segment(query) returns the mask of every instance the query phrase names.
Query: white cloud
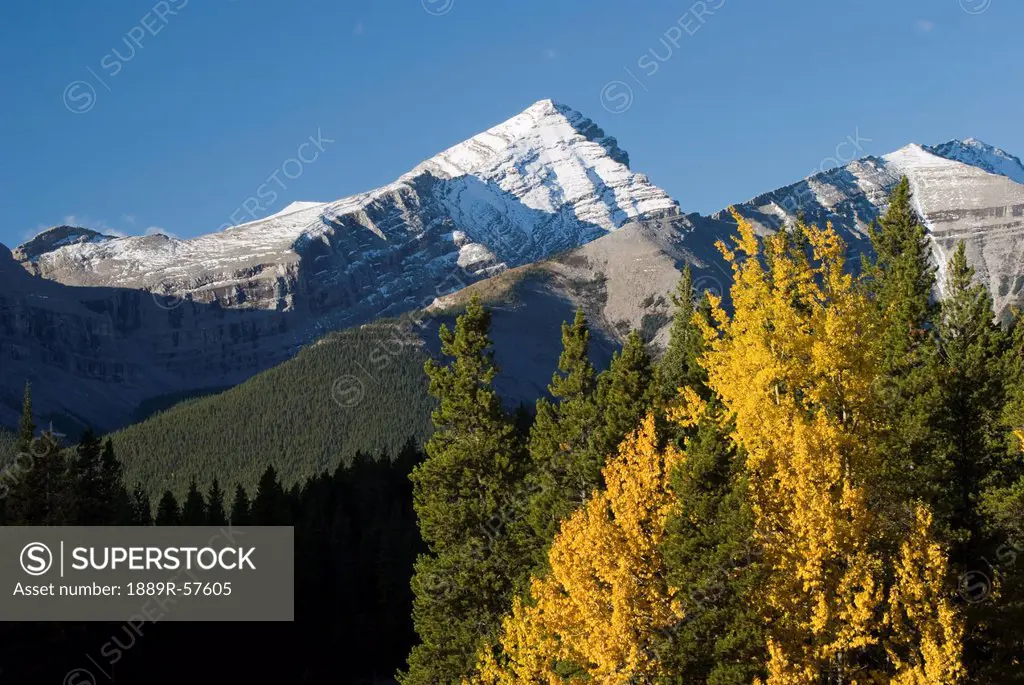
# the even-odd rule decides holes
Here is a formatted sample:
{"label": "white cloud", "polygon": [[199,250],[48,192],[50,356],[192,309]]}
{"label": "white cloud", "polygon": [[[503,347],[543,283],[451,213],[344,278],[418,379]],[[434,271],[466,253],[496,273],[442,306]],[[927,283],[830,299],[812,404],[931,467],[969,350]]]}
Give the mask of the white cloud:
{"label": "white cloud", "polygon": [[172,233],[161,227],[155,226],[150,226],[145,229],[144,234],[148,236],[153,235],[163,235],[171,238],[175,238],[179,237]]}
{"label": "white cloud", "polygon": [[929,33],[936,27],[933,21],[926,19],[918,19],[915,23],[915,27],[919,32],[924,33]]}
{"label": "white cloud", "polygon": [[363,35],[365,32],[365,26],[362,20],[358,21],[353,30],[353,35]]}
{"label": "white cloud", "polygon": [[85,228],[105,234],[120,237],[126,237],[127,234],[112,227],[104,219],[93,219],[87,216],[67,215],[62,219],[61,223],[66,225]]}
{"label": "white cloud", "polygon": [[557,59],[558,55],[554,49],[548,48],[544,50],[544,55],[549,59]]}
{"label": "white cloud", "polygon": [[137,220],[135,216],[130,214],[121,214],[121,221],[126,224],[131,225],[135,225]]}

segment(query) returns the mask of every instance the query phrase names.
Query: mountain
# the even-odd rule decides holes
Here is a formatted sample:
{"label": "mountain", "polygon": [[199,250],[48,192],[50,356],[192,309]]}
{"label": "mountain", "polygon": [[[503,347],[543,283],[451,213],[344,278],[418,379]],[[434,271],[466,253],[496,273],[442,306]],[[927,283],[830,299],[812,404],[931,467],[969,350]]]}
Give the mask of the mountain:
{"label": "mountain", "polygon": [[[807,221],[820,225],[831,223],[849,245],[850,265],[856,268],[860,255],[871,250],[867,227],[887,209],[887,197],[904,174],[910,179],[916,204],[932,239],[940,289],[944,282],[944,265],[959,239],[966,241],[968,258],[993,295],[997,312],[1005,318],[1011,305],[1021,302],[1024,279],[1024,185],[988,170],[991,160],[1013,158],[996,148],[975,143],[941,145],[943,155],[914,143],[884,156],[862,158],[732,206],[763,235],[778,230],[803,214]],[[667,340],[671,293],[683,264],[691,264],[697,288],[727,296],[731,277],[713,243],[734,234],[735,223],[729,210],[710,215],[688,214],[636,222],[579,248],[471,286],[439,300],[434,310],[461,306],[470,293],[478,292],[495,305],[494,324],[499,359],[502,351],[527,350],[529,359],[557,359],[558,329],[546,321],[568,319],[577,305],[583,307],[606,347],[635,327],[660,348]],[[515,385],[505,382],[504,393],[519,399],[539,396],[549,379],[551,364],[531,371],[526,363],[511,362],[520,366]],[[947,157],[964,148],[990,150],[984,157],[972,157],[969,162]],[[538,349],[545,344],[555,349]]]}
{"label": "mountain", "polygon": [[[731,277],[713,244],[734,231],[733,216],[724,210],[708,216],[685,212],[664,192],[628,167],[628,155],[592,121],[569,108],[545,99],[507,121],[431,158],[387,186],[330,203],[295,203],[273,216],[186,241],[163,235],[120,238],[68,226],[48,230],[0,259],[0,353],[6,371],[0,385],[0,424],[15,425],[23,380],[34,380],[43,419],[112,430],[178,400],[230,388],[289,359],[326,333],[416,311],[430,312],[423,326],[413,330],[427,350],[436,351],[436,327],[472,291],[482,292],[495,307],[494,335],[505,372],[497,380],[506,398],[530,402],[544,391],[557,357],[558,325],[582,305],[594,325],[595,356],[605,360],[628,329],[638,327],[657,348],[665,343],[671,292],[683,264],[692,265],[698,287],[726,294]],[[991,291],[1001,316],[1020,298],[1024,275],[1024,190],[1016,157],[970,138],[930,147],[913,144],[882,157],[866,157],[734,205],[763,233],[775,231],[802,214],[813,223],[832,222],[850,246],[852,262],[870,247],[866,228],[885,210],[888,194],[903,174],[909,177],[941,268],[958,239],[966,240],[969,259]]]}
{"label": "mountain", "polygon": [[[943,283],[945,264],[959,240],[965,240],[968,257],[980,281],[987,285],[994,298],[996,311],[1005,317],[1011,305],[1021,300],[1024,271],[1024,186],[1010,176],[991,172],[995,161],[1017,159],[999,149],[971,140],[961,143],[955,140],[932,149],[914,143],[881,157],[867,157],[737,205],[738,211],[765,230],[775,230],[802,210],[809,221],[821,224],[831,221],[847,241],[854,256],[869,247],[866,226],[886,208],[886,195],[903,174],[908,177],[912,187],[915,203],[932,239],[934,260],[939,268],[939,288]],[[1012,172],[1013,166],[1006,166],[1003,171]],[[725,213],[715,215],[726,220]]]}
{"label": "mountain", "polygon": [[1005,151],[973,138],[968,138],[962,141],[954,139],[936,146],[925,146],[925,150],[935,155],[977,167],[987,172],[1004,176],[1018,183],[1024,183],[1024,165],[1019,158],[1010,154]]}
{"label": "mountain", "polygon": [[470,275],[489,275],[581,244],[619,228],[629,219],[678,212],[676,204],[665,192],[628,168],[628,155],[594,123],[571,109],[545,99],[509,120],[422,163],[390,185],[330,203],[295,203],[270,217],[185,241],[163,235],[118,238],[63,226],[46,231],[16,250],[13,255],[32,273],[67,285],[121,287],[147,290],[167,297],[223,306],[308,313],[336,325],[352,324],[410,308],[459,266]]}
{"label": "mountain", "polygon": [[47,388],[36,406],[61,421],[110,429],[125,424],[140,404],[234,385],[293,356],[300,348],[328,332],[427,306],[437,297],[478,280],[580,245],[618,229],[631,220],[678,215],[678,205],[663,191],[628,168],[628,155],[592,121],[571,109],[544,99],[509,120],[443,152],[384,187],[329,203],[296,203],[267,218],[188,240],[161,235],[121,238],[67,226],[49,229],[0,259],[0,270],[20,265],[19,287],[0,293],[0,354],[11,361],[0,394],[0,423],[14,423],[21,384],[28,378]]}

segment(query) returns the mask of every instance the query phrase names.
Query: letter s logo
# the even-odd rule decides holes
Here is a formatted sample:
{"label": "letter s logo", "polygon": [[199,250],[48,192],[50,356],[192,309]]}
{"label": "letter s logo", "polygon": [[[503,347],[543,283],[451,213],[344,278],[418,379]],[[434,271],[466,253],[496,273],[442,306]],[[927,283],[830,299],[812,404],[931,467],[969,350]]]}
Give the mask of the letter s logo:
{"label": "letter s logo", "polygon": [[34,542],[25,546],[21,553],[20,560],[23,570],[28,574],[34,576],[40,576],[48,572],[52,566],[53,560],[52,554],[50,550],[44,543]]}

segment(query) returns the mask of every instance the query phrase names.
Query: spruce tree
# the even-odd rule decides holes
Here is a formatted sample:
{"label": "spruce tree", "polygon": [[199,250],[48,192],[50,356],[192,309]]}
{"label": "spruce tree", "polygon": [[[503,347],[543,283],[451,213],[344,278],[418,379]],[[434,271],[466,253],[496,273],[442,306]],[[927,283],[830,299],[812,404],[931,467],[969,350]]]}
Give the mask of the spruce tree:
{"label": "spruce tree", "polygon": [[[706,396],[706,373],[700,365],[698,360],[703,351],[704,345],[699,329],[694,324],[694,316],[699,313],[697,295],[694,289],[692,272],[688,264],[684,269],[676,290],[672,297],[674,309],[668,344],[665,353],[658,366],[661,399],[665,402],[671,402],[676,399],[679,389],[683,387],[689,387]],[[707,306],[706,297],[701,297],[699,308],[706,312]]]}
{"label": "spruce tree", "polygon": [[745,685],[763,676],[767,657],[762,617],[758,610],[757,591],[764,581],[766,571],[760,561],[754,538],[754,517],[748,501],[744,460],[722,428],[722,419],[707,417],[700,421],[695,433],[686,440],[684,460],[673,470],[671,485],[677,506],[666,527],[666,536],[662,546],[669,585],[682,589],[678,607],[684,618],[665,632],[658,651],[668,671],[679,675],[687,682],[704,682],[719,685]]}
{"label": "spruce tree", "polygon": [[181,512],[177,501],[172,492],[167,489],[158,504],[155,524],[159,526],[175,526],[181,524]]}
{"label": "spruce tree", "polygon": [[909,180],[904,176],[890,195],[887,211],[869,231],[875,260],[867,266],[867,274],[872,280],[872,290],[888,322],[906,324],[902,330],[892,325],[885,330],[890,345],[889,365],[902,365],[905,352],[920,341],[924,333],[923,327],[931,322],[935,309],[931,296],[935,283],[935,269],[931,262],[931,246],[927,230],[913,206]]}
{"label": "spruce tree", "polygon": [[600,483],[600,472],[606,455],[596,452],[593,443],[599,417],[596,399],[596,375],[588,355],[590,333],[582,310],[578,310],[572,323],[562,323],[562,353],[548,390],[555,403],[543,397],[537,401],[536,418],[530,433],[529,450],[534,465],[530,475],[531,494],[527,514],[527,521],[535,539],[540,561],[546,558],[545,547],[552,541],[560,523],[586,500]]}
{"label": "spruce tree", "polygon": [[415,509],[423,538],[429,551],[418,559],[412,585],[415,595],[413,618],[421,642],[410,653],[407,672],[400,674],[402,683],[429,685],[458,682],[470,673],[480,646],[495,639],[501,616],[510,608],[514,585],[529,564],[506,524],[523,498],[522,485],[527,460],[511,420],[503,410],[492,383],[497,371],[489,339],[490,314],[474,295],[452,332],[446,325],[439,330],[443,354],[450,359],[447,363],[426,362],[425,369],[430,381],[430,392],[440,402],[432,415],[436,430],[426,445],[427,459],[414,470],[412,477]]}
{"label": "spruce tree", "polygon": [[244,488],[239,484],[236,488],[231,508],[231,511],[229,520],[232,526],[246,526],[252,524],[251,515],[251,505],[247,494]]}
{"label": "spruce tree", "polygon": [[596,377],[588,356],[589,332],[583,312],[578,310],[573,324],[563,324],[563,352],[548,391],[558,403],[542,398],[537,402],[537,415],[530,438],[529,449],[533,464],[527,483],[529,502],[526,513],[529,543],[535,562],[546,564],[546,550],[562,522],[603,486],[601,472],[607,460],[615,455],[619,445],[654,405],[659,391],[654,366],[638,331],[631,331],[622,350],[614,355],[609,368]]}
{"label": "spruce tree", "polygon": [[[982,503],[988,543],[985,554],[979,556],[968,570],[969,575],[961,576],[961,592],[976,602],[970,605],[967,612],[971,628],[968,657],[968,666],[975,682],[997,685],[1021,685],[1024,681],[1024,476],[1019,476],[1016,482],[1006,487],[989,489],[984,493]],[[970,587],[981,579],[981,574],[996,587],[986,584]],[[982,596],[971,594],[980,591],[987,593],[996,592]],[[1013,448],[1021,450],[1019,441]],[[1024,463],[1018,462],[1019,469]]]}
{"label": "spruce tree", "polygon": [[150,498],[148,493],[140,482],[134,487],[132,495],[133,524],[137,526],[148,526],[154,523]]}
{"label": "spruce tree", "polygon": [[30,386],[26,383],[14,462],[8,472],[11,481],[8,507],[6,513],[7,520],[10,525],[66,525],[73,520],[73,496],[69,471],[63,455],[59,437],[51,431],[45,431],[39,436],[35,437],[35,425],[33,417]]}
{"label": "spruce tree", "polygon": [[608,370],[604,371],[598,378],[597,401],[600,416],[591,449],[606,459],[614,454],[619,444],[627,434],[633,430],[654,404],[659,389],[654,384],[655,374],[653,364],[639,333],[634,329],[628,336],[622,349],[614,355]]}
{"label": "spruce tree", "polygon": [[253,525],[264,526],[289,525],[291,518],[287,496],[281,484],[278,479],[276,470],[271,464],[264,472],[258,484],[256,493],[253,499],[251,509],[251,519]]}
{"label": "spruce tree", "polygon": [[[952,559],[960,574],[987,568],[981,559],[997,558],[998,547],[1007,541],[1003,530],[987,519],[983,506],[1019,478],[1021,457],[1011,446],[1004,419],[1007,391],[1003,357],[1008,338],[995,322],[992,299],[984,285],[974,282],[974,271],[967,262],[965,245],[961,240],[948,263],[938,329],[943,367],[941,382],[946,423],[944,427],[952,468],[947,510],[952,512],[950,526],[956,539]],[[1020,579],[1014,568],[1000,570],[1001,596],[995,602],[967,605],[966,665],[974,678],[987,683],[1016,682],[1008,677],[1019,669],[1009,668],[1013,645],[1024,644]]]}
{"label": "spruce tree", "polygon": [[206,504],[202,495],[194,478],[192,478],[182,510],[181,524],[189,526],[200,526],[205,525],[207,517],[207,511]]}
{"label": "spruce tree", "polygon": [[135,512],[131,498],[123,482],[123,466],[116,456],[111,439],[108,437],[105,441],[99,464],[99,491],[104,505],[101,515],[104,525],[130,525],[134,522]]}
{"label": "spruce tree", "polygon": [[207,514],[205,524],[211,526],[224,526],[227,522],[227,518],[225,512],[224,497],[224,493],[221,489],[218,479],[215,477],[213,481],[207,497]]}
{"label": "spruce tree", "polygon": [[937,309],[933,296],[935,269],[931,262],[931,244],[925,227],[914,209],[909,181],[903,177],[890,196],[887,211],[869,231],[874,254],[863,266],[865,280],[874,304],[881,329],[876,351],[880,373],[875,375],[874,389],[879,415],[885,417],[878,450],[882,458],[877,476],[879,501],[874,504],[902,511],[908,523],[911,512],[904,504],[917,497],[926,501],[937,514],[941,528],[947,528],[950,520],[947,491],[951,472],[947,449],[942,438],[943,410],[939,380],[940,366],[935,337]]}
{"label": "spruce tree", "polygon": [[100,525],[104,523],[103,517],[106,507],[101,485],[101,455],[102,445],[91,429],[87,428],[82,435],[76,448],[71,467],[71,472],[75,488],[75,507],[74,518],[77,525]]}
{"label": "spruce tree", "polygon": [[949,261],[939,323],[939,338],[943,363],[942,390],[947,423],[945,433],[949,436],[955,487],[950,506],[953,512],[953,527],[964,541],[978,540],[983,525],[978,502],[986,488],[1004,486],[1012,482],[1017,456],[1010,454],[1002,415],[1005,399],[1001,361],[1006,340],[1004,334],[995,322],[992,300],[985,286],[974,282],[974,270],[967,263],[965,245],[961,240]]}

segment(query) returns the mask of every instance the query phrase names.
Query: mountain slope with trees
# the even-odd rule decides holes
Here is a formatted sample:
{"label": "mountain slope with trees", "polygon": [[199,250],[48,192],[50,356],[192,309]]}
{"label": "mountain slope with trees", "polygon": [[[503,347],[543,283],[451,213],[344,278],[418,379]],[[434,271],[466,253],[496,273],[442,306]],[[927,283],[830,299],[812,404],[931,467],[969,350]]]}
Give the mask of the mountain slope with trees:
{"label": "mountain slope with trees", "polygon": [[428,354],[418,340],[399,324],[383,323],[329,335],[289,361],[220,394],[187,401],[111,435],[116,452],[124,464],[126,482],[143,484],[155,502],[166,488],[183,499],[193,478],[204,492],[215,476],[226,477],[251,490],[269,463],[276,464],[281,481],[289,486],[323,470],[333,470],[340,461],[351,459],[356,452],[397,454],[409,437],[421,444],[431,432],[430,413],[434,405],[427,393],[422,368]]}

